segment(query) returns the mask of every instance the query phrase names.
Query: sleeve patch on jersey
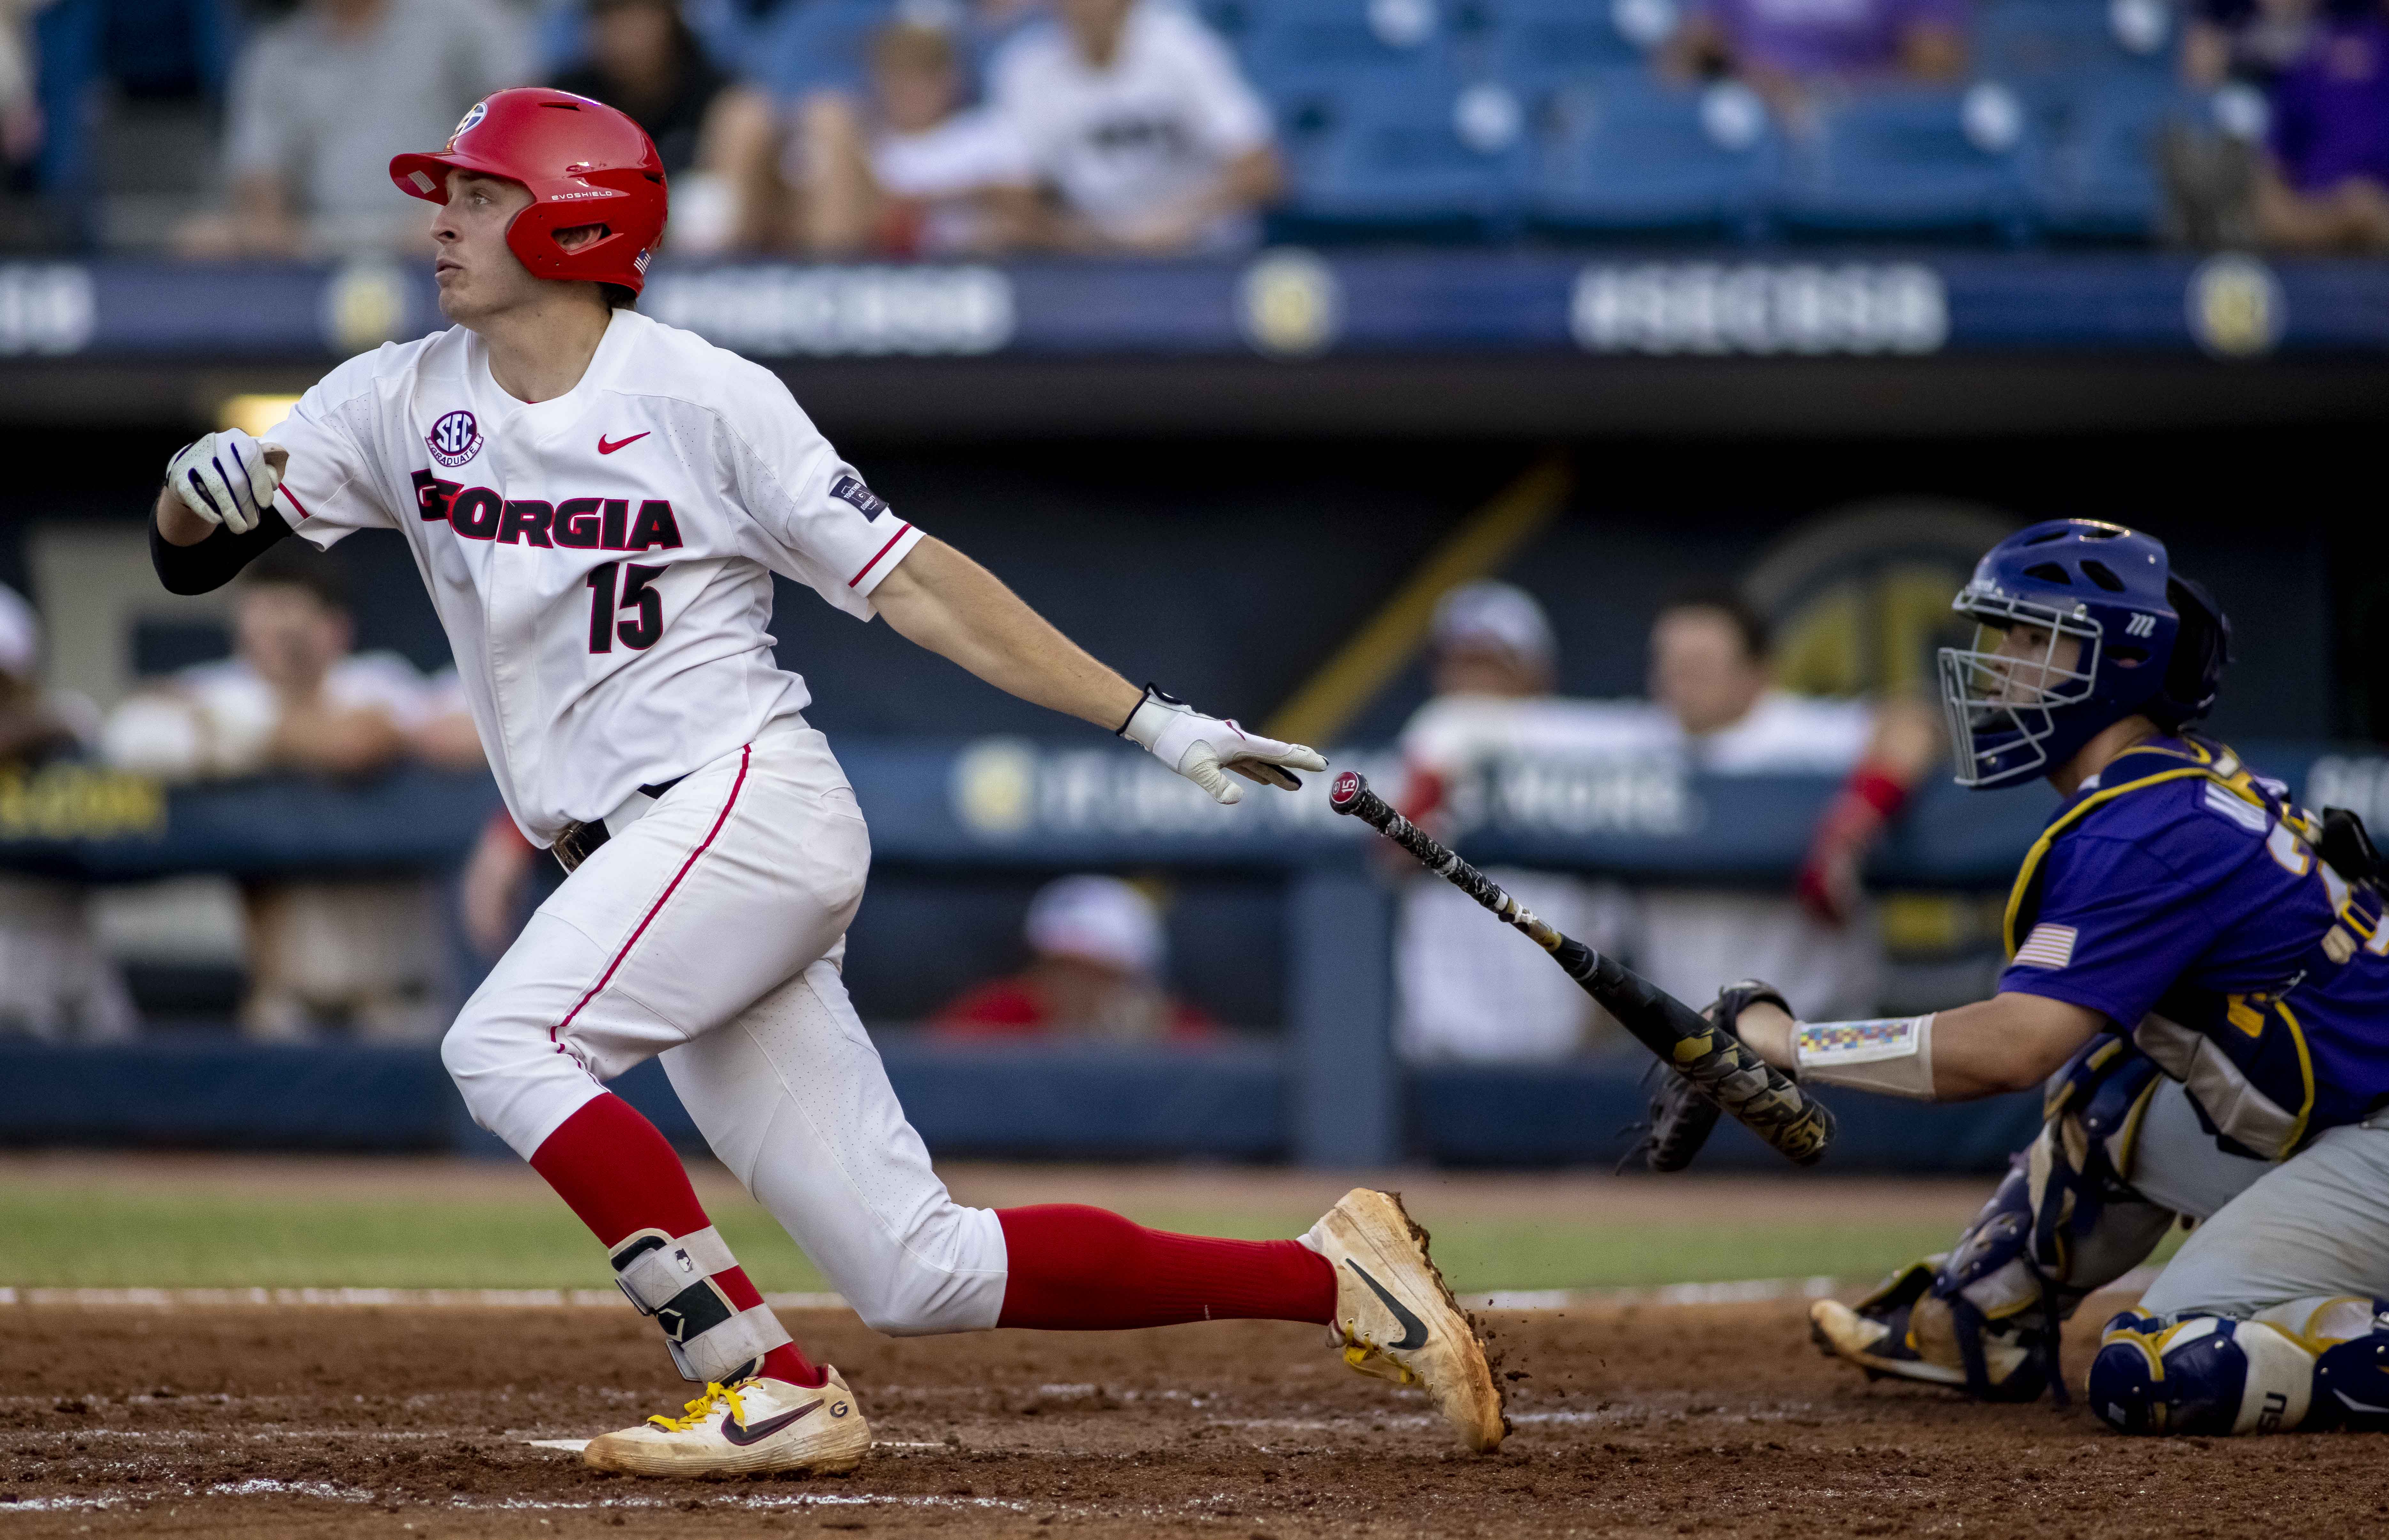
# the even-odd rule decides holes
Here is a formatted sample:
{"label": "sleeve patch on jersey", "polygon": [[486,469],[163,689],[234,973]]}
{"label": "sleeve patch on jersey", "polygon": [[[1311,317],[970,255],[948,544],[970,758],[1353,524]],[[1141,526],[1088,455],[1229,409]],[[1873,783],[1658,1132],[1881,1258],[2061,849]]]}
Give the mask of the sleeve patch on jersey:
{"label": "sleeve patch on jersey", "polygon": [[2206,782],[2204,801],[2207,808],[2229,819],[2253,833],[2264,833],[2270,818],[2265,810],[2246,802],[2217,783]]}
{"label": "sleeve patch on jersey", "polygon": [[2076,928],[2044,923],[2036,925],[2025,943],[2015,954],[2012,966],[2061,970],[2070,963],[2077,933]]}
{"label": "sleeve patch on jersey", "polygon": [[889,507],[856,477],[841,475],[831,488],[831,496],[848,502],[868,518],[875,518]]}

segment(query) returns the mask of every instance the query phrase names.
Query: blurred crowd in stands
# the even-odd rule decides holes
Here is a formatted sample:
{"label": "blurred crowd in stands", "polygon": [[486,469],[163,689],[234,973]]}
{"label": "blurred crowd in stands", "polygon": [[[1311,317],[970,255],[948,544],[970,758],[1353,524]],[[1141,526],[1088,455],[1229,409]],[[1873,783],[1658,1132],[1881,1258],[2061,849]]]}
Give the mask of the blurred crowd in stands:
{"label": "blurred crowd in stands", "polygon": [[[396,653],[352,651],[353,624],[338,564],[288,545],[256,560],[231,592],[232,656],[148,680],[103,715],[83,698],[42,687],[42,633],[33,610],[15,591],[0,586],[0,769],[25,769],[60,759],[84,759],[175,784],[288,773],[356,780],[413,762],[450,769],[479,769],[484,758],[453,670],[429,677]],[[246,987],[237,1013],[242,1033],[261,1041],[302,1041],[337,1029],[372,1042],[435,1039],[448,1021],[447,905],[437,876],[415,873],[248,881],[239,887]],[[0,871],[0,1030],[97,1040],[126,1034],[136,1023],[123,983],[96,943],[86,892],[80,884]]]}
{"label": "blurred crowd in stands", "polygon": [[[1757,976],[1777,983],[1814,1019],[1870,1015],[1881,998],[1882,938],[1858,877],[1868,850],[1942,755],[1935,716],[1913,699],[1843,700],[1794,693],[1774,681],[1769,624],[1732,587],[1687,586],[1664,601],[1651,631],[1647,699],[1578,699],[1552,694],[1558,659],[1551,627],[1538,600],[1514,585],[1486,580],[1452,589],[1437,610],[1432,641],[1432,694],[1401,733],[1403,811],[1432,832],[1472,820],[1462,801],[1485,795],[1484,776],[1503,763],[1625,764],[1724,776],[1807,774],[1843,776],[1842,788],[1810,833],[1808,857],[1785,892],[1625,885],[1548,870],[1498,868],[1491,874],[1527,907],[1598,950],[1624,958],[1665,990],[1697,1004],[1732,979]],[[1567,1057],[1614,1030],[1591,1001],[1522,933],[1481,923],[1473,900],[1447,883],[1406,867],[1397,944],[1398,1043],[1412,1060],[1529,1061]]]}
{"label": "blurred crowd in stands", "polygon": [[2389,23],[2378,0],[0,0],[0,149],[14,193],[0,237],[15,245],[179,250],[193,257],[351,255],[415,247],[423,219],[386,182],[391,152],[442,143],[464,109],[488,90],[541,79],[621,107],[650,128],[672,177],[677,252],[892,257],[1036,251],[1173,254],[1232,250],[1263,238],[1914,237],[2251,244],[2315,250],[2389,250]]}

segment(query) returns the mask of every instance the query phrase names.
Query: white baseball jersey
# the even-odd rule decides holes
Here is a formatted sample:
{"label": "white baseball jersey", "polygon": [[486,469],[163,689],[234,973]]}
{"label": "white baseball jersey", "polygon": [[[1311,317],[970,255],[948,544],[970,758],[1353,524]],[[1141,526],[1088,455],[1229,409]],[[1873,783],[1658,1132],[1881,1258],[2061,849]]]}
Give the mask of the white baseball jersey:
{"label": "white baseball jersey", "polygon": [[[1231,50],[1204,22],[1176,6],[1143,0],[1129,12],[1114,56],[1103,68],[1091,67],[1058,21],[1033,26],[1000,50],[990,69],[989,100],[1026,148],[1028,165],[1057,186],[1069,207],[1102,230],[1122,237],[1135,236],[1156,212],[1199,191],[1230,160],[1271,143],[1269,109],[1245,81]],[[1233,216],[1206,234],[1213,246],[1250,236],[1250,218]]]}
{"label": "white baseball jersey", "polygon": [[354,529],[395,528],[407,539],[451,640],[465,695],[508,808],[530,839],[545,845],[569,822],[599,819],[639,787],[677,777],[751,740],[773,720],[795,716],[811,699],[802,678],[776,665],[769,635],[773,571],[807,584],[840,610],[868,621],[873,591],[923,536],[874,495],[767,369],[632,311],[618,311],[581,381],[560,398],[525,404],[493,381],[482,340],[461,327],[354,358],[325,377],[271,437],[291,455],[276,503],[298,533],[326,549]]}

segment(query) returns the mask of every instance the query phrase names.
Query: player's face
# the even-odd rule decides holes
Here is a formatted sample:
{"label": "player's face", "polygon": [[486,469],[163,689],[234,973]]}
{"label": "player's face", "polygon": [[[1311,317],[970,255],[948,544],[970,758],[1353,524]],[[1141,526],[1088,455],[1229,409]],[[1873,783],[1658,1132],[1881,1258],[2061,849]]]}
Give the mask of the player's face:
{"label": "player's face", "polygon": [[1768,685],[1765,663],[1749,656],[1740,627],[1724,611],[1688,605],[1662,614],[1653,630],[1650,687],[1653,699],[1671,712],[1687,733],[1699,736],[1730,726],[1748,713]]}
{"label": "player's face", "polygon": [[1132,0],[1059,0],[1058,9],[1064,22],[1083,56],[1095,64],[1107,62],[1116,46]]}
{"label": "player's face", "polygon": [[238,594],[234,616],[237,654],[269,683],[280,689],[303,693],[314,689],[333,664],[349,649],[350,630],[347,619],[300,585],[281,583],[260,583],[245,585]]}
{"label": "player's face", "polygon": [[2018,623],[1999,634],[1998,646],[1987,649],[1998,661],[1987,698],[1992,703],[2031,706],[2041,704],[2045,697],[2071,682],[2070,675],[2081,657],[2080,639],[2026,623]]}
{"label": "player's face", "polygon": [[430,232],[439,254],[434,268],[442,313],[453,321],[466,325],[535,300],[541,284],[506,245],[505,233],[514,217],[532,202],[529,190],[517,183],[453,170],[448,176],[448,202],[436,206]]}
{"label": "player's face", "polygon": [[958,82],[953,69],[926,59],[886,60],[874,71],[882,114],[889,127],[901,133],[919,133],[934,127],[952,113],[958,96]]}

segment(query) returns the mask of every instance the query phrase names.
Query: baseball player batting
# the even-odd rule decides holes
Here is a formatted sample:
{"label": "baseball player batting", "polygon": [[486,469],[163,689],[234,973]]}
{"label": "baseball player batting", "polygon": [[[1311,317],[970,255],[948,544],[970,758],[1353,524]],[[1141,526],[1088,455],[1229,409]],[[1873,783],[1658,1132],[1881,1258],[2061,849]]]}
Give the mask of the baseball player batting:
{"label": "baseball player batting", "polygon": [[356,529],[396,529],[408,543],[449,635],[474,717],[505,804],[528,838],[555,849],[570,874],[464,1007],[441,1051],[473,1116],[531,1163],[605,1245],[624,1293],[662,1327],[674,1365],[702,1390],[683,1413],[594,1439],[585,1458],[603,1469],[660,1475],[848,1470],[873,1441],[855,1394],[789,1337],[706,1215],[667,1141],[604,1083],[656,1055],[712,1149],[870,1325],[895,1335],[1021,1327],[1097,1330],[1235,1317],[1316,1322],[1352,1368],[1424,1389],[1467,1449],[1491,1449],[1506,1430],[1484,1352],[1395,1196],[1355,1189],[1299,1239],[1251,1242],[1161,1234],[1091,1207],[970,1210],[949,1197],[843,990],[838,964],[870,862],[865,822],[824,736],[805,723],[806,683],[775,664],[767,625],[779,572],[862,622],[875,616],[1003,690],[1119,733],[1225,803],[1240,800],[1235,776],[1286,789],[1324,760],[1133,685],[1073,645],[984,570],[893,512],[837,454],[771,372],[634,310],[668,203],[657,150],[629,117],[556,90],[515,89],[472,107],[444,148],[391,160],[397,187],[429,203],[444,331],[351,360],[309,390],[270,445],[234,430],[209,435],[174,455],[154,515],[153,558],[170,590],[206,592],[290,533],[327,548]]}

